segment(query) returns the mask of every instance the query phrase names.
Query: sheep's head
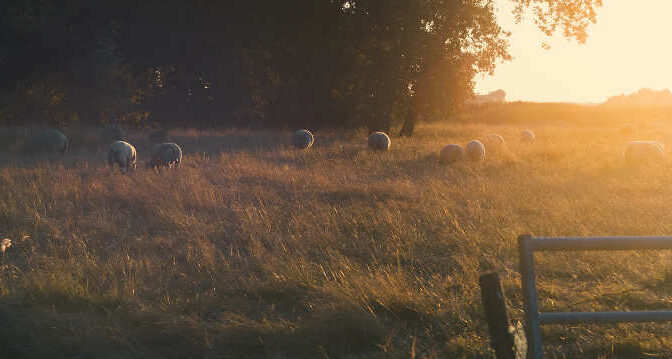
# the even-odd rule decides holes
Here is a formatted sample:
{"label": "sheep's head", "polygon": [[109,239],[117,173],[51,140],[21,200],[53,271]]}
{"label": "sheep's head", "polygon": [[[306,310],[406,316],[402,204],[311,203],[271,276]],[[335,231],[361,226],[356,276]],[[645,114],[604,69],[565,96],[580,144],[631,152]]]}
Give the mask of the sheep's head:
{"label": "sheep's head", "polygon": [[5,238],[0,241],[0,252],[4,254],[5,250],[12,246],[12,242],[9,238]]}

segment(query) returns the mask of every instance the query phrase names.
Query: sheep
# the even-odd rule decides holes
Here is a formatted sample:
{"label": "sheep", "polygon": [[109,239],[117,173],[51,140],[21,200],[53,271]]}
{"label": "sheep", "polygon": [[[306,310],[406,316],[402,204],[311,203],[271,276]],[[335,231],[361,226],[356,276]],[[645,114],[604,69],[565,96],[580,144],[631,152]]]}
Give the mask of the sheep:
{"label": "sheep", "polygon": [[154,146],[152,150],[151,157],[150,161],[147,164],[147,168],[155,167],[153,168],[161,167],[176,168],[180,165],[183,155],[181,147],[175,143],[162,143]]}
{"label": "sheep", "polygon": [[506,144],[504,139],[501,135],[493,133],[491,133],[486,135],[486,143],[489,145],[501,147],[505,145]]}
{"label": "sheep", "polygon": [[466,157],[472,161],[485,161],[485,147],[481,141],[475,140],[471,140],[465,147],[465,153]]}
{"label": "sheep", "polygon": [[0,253],[4,254],[7,249],[12,246],[12,242],[11,239],[7,238],[5,238],[0,241]]}
{"label": "sheep", "polygon": [[109,145],[108,158],[108,164],[113,167],[115,163],[118,164],[121,172],[125,173],[132,169],[135,170],[136,168],[136,151],[135,147],[127,142],[123,141],[116,141]]}
{"label": "sheep", "polygon": [[37,152],[50,153],[57,152],[63,154],[68,150],[69,144],[68,138],[61,132],[55,129],[45,129],[38,131],[29,138],[24,145],[24,151],[28,153],[39,153]]}
{"label": "sheep", "polygon": [[624,156],[627,162],[632,163],[648,163],[652,161],[662,159],[664,155],[664,145],[656,141],[632,141],[627,144],[624,152]]}
{"label": "sheep", "polygon": [[368,145],[370,149],[377,150],[386,151],[390,149],[391,144],[391,140],[387,134],[383,132],[377,131],[370,134],[368,138]]}
{"label": "sheep", "polygon": [[465,154],[465,151],[463,147],[457,144],[447,144],[440,152],[440,162],[450,164],[459,161],[463,159]]}
{"label": "sheep", "polygon": [[293,143],[296,148],[303,149],[308,149],[313,145],[314,141],[314,135],[310,131],[305,129],[302,129],[295,132],[293,136]]}
{"label": "sheep", "polygon": [[521,132],[521,142],[526,143],[534,143],[536,139],[536,137],[533,131],[529,129],[526,129]]}

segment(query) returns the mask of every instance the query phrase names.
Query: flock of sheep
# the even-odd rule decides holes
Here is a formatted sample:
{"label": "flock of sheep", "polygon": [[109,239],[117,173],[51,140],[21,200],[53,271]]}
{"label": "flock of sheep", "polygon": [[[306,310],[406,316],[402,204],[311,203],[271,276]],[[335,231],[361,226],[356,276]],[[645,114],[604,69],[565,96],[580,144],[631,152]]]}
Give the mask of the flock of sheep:
{"label": "flock of sheep", "polygon": [[[454,163],[466,159],[477,162],[485,160],[485,146],[480,140],[472,140],[464,147],[458,144],[447,144],[440,152],[440,160],[444,163]],[[368,140],[369,149],[383,151],[389,150],[391,143],[390,137],[384,132],[377,131],[370,134]],[[314,136],[309,130],[304,129],[295,131],[293,141],[295,147],[302,149],[310,148],[314,142]],[[493,146],[501,146],[505,145],[504,139],[501,135],[495,134],[488,134],[486,137],[486,142]],[[525,130],[521,132],[521,141],[525,143],[533,143],[535,140],[535,134],[530,130]]]}
{"label": "flock of sheep", "polygon": [[[61,132],[55,129],[45,129],[33,134],[26,142],[24,148],[27,153],[59,153],[63,154],[69,149],[69,142],[67,137]],[[107,156],[107,163],[111,166],[118,165],[119,169],[123,173],[136,169],[137,157],[137,152],[135,147],[127,141],[121,140],[113,140],[108,147]],[[181,147],[177,143],[167,142],[157,144],[152,147],[150,159],[147,163],[147,168],[151,168],[166,167],[170,168],[179,166],[182,160],[183,155]],[[124,137],[122,133],[118,127],[109,127],[104,129],[105,137],[113,139]]]}
{"label": "flock of sheep", "polygon": [[[168,168],[179,167],[183,156],[181,147],[175,143],[163,143],[153,146],[150,159],[147,163],[147,168],[168,167]],[[137,152],[134,146],[125,141],[118,140],[109,145],[108,156],[108,164],[112,167],[117,164],[121,172],[125,173],[132,169],[136,169]]]}
{"label": "flock of sheep", "polygon": [[[484,161],[486,157],[485,145],[480,140],[471,140],[464,147],[458,144],[448,144],[441,149],[439,156],[441,162],[449,164],[467,159],[475,162]],[[32,151],[64,153],[68,150],[69,144],[67,137],[59,131],[54,129],[46,129],[34,135],[25,143]],[[115,140],[109,146],[107,156],[107,163],[111,166],[118,165],[121,172],[125,173],[136,168],[137,156],[136,148],[127,141]],[[624,154],[625,159],[631,163],[649,162],[653,159],[658,159],[664,157],[664,145],[655,141],[632,141],[627,144]],[[152,149],[150,159],[147,163],[147,168],[166,167],[170,168],[179,166],[183,155],[181,147],[177,144],[172,142],[155,144]],[[390,150],[391,138],[384,132],[377,131],[370,134],[368,138],[368,145],[370,149],[380,151]],[[296,131],[293,135],[293,145],[300,149],[308,149],[315,143],[315,137],[311,131],[304,129]],[[488,146],[500,147],[505,145],[505,139],[499,134],[488,134],[484,139]],[[520,133],[520,142],[530,144],[535,142],[536,138],[533,131],[526,129]],[[122,137],[117,126],[106,129],[118,131],[109,135],[112,139]]]}
{"label": "flock of sheep", "polygon": [[[450,164],[466,159],[475,162],[485,161],[486,157],[485,145],[480,140],[472,140],[463,147],[458,144],[449,144],[443,147],[438,155],[442,163]],[[661,159],[664,155],[664,145],[656,141],[631,141],[627,143],[624,153],[624,156],[627,162],[631,164],[647,163],[652,161]],[[377,131],[370,134],[368,140],[368,146],[373,150],[387,151],[391,145],[391,138],[384,132]],[[315,140],[314,136],[309,130],[303,129],[295,132],[293,139],[294,146],[301,149],[306,149],[311,147]],[[485,141],[488,145],[495,148],[504,146],[506,144],[504,138],[498,134],[491,133],[485,136]],[[537,139],[535,134],[531,129],[526,129],[520,132],[520,143],[531,144]]]}

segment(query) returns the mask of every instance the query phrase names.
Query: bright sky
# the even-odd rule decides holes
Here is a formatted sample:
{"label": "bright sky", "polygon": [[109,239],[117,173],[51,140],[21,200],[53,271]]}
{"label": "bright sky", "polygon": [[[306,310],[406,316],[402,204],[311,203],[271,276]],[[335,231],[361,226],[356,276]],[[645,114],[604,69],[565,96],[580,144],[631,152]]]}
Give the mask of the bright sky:
{"label": "bright sky", "polygon": [[558,35],[546,41],[551,47],[550,51],[542,49],[541,44],[545,37],[529,17],[522,24],[516,25],[511,14],[510,0],[496,0],[499,5],[498,16],[501,27],[512,32],[510,52],[514,60],[497,65],[494,76],[480,75],[476,78],[476,92],[480,94],[502,88],[506,92],[508,101],[571,102],[603,102],[609,96],[632,93],[641,88],[661,89],[672,88],[672,43],[668,37],[672,32],[672,0],[605,0],[603,6],[598,9],[597,23],[590,26],[590,35],[585,44],[579,45],[575,40],[568,40]]}

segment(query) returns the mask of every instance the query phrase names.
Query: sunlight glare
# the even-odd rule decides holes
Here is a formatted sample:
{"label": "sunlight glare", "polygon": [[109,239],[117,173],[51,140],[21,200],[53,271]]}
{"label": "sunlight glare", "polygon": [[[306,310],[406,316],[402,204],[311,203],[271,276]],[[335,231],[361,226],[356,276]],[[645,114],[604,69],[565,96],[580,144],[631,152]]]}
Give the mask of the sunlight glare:
{"label": "sunlight glare", "polygon": [[[630,1],[605,1],[603,6],[597,10],[597,24],[591,25],[586,44],[580,45],[559,35],[547,39],[535,26],[533,19],[528,15],[521,24],[515,24],[510,1],[498,0],[497,16],[504,30],[513,32],[510,41],[513,60],[499,65],[493,76],[481,75],[475,79],[477,93],[486,93],[500,88],[506,91],[508,101],[573,102],[603,102],[607,97],[635,92],[641,88],[663,89],[672,87],[672,72],[666,70],[672,62],[672,48],[666,44],[666,35],[672,33],[672,23],[669,18],[672,13],[672,1],[652,0]],[[542,43],[547,43],[550,49],[544,49]]]}

